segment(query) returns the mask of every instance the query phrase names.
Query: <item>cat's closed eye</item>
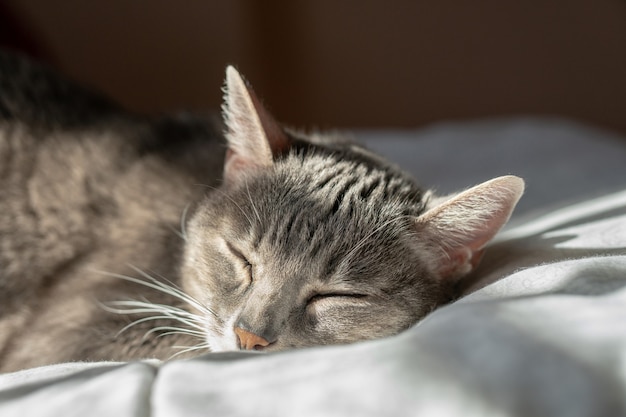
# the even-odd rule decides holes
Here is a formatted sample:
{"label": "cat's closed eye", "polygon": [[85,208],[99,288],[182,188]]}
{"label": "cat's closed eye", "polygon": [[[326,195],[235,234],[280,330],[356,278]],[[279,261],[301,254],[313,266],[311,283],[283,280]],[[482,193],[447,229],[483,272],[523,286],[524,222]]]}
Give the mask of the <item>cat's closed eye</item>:
{"label": "cat's closed eye", "polygon": [[248,284],[251,284],[254,280],[253,265],[243,253],[230,243],[226,243],[226,245],[232,254],[239,260],[243,267],[247,271],[248,277]]}
{"label": "cat's closed eye", "polygon": [[323,301],[340,302],[350,302],[367,298],[367,294],[353,293],[349,293],[332,292],[328,293],[317,293],[311,296],[307,300],[307,305],[312,305],[317,304]]}

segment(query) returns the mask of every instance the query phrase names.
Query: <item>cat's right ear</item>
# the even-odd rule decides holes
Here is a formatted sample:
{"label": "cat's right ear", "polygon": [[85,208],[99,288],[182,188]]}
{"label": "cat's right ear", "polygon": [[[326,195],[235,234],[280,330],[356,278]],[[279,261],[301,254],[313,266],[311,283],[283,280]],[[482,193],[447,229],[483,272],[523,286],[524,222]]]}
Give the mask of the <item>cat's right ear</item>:
{"label": "cat's right ear", "polygon": [[224,93],[223,115],[227,129],[226,134],[228,145],[224,169],[224,179],[227,184],[235,182],[240,178],[257,169],[272,166],[275,156],[285,152],[289,147],[290,143],[287,135],[279,124],[264,107],[249,85],[234,67],[228,66],[226,70],[226,77]]}

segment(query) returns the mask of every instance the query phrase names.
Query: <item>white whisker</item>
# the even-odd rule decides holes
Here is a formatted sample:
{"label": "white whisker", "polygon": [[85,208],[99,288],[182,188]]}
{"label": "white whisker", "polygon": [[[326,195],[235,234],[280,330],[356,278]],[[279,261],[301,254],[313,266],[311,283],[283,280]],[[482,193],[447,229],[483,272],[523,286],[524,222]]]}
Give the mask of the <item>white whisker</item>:
{"label": "white whisker", "polygon": [[210,348],[211,347],[207,344],[198,344],[200,345],[192,346],[174,346],[174,348],[178,349],[182,349],[182,350],[170,356],[169,360],[171,360],[176,357],[180,355],[198,350],[207,350],[207,352]]}
{"label": "white whisker", "polygon": [[182,239],[182,240],[187,241],[187,237],[186,228],[185,226],[187,213],[189,208],[191,204],[188,204],[183,210],[181,214],[180,225],[180,230],[178,230],[173,226],[170,225],[169,227],[176,235]]}
{"label": "white whisker", "polygon": [[[180,307],[158,303],[154,303],[143,297],[142,300],[119,300],[100,303],[103,309],[113,313],[127,315],[146,315],[127,324],[118,332],[117,336],[131,328],[145,323],[156,322],[143,335],[144,340],[153,334],[158,338],[175,335],[183,335],[202,340],[198,345],[181,347],[185,350],[174,354],[170,359],[178,355],[198,350],[210,350],[206,340],[206,326],[216,324],[207,322],[206,316],[212,317],[215,321],[220,321],[215,313],[209,308],[185,292],[176,285],[163,277],[159,280],[142,270],[132,265],[128,266],[142,277],[136,278],[131,276],[103,271],[96,272],[143,286],[171,296],[186,303],[203,314],[199,315]],[[163,321],[169,321],[172,325]]]}
{"label": "white whisker", "polygon": [[96,271],[96,272],[109,276],[121,279],[148,287],[158,291],[172,296],[185,302],[202,312],[215,317],[215,313],[198,301],[181,290],[172,285],[166,284],[157,280],[148,274],[133,265],[128,266],[150,281],[147,281],[121,274],[113,273],[105,271]]}
{"label": "white whisker", "polygon": [[[106,305],[103,307],[111,312],[119,314],[137,314],[160,313],[160,316],[150,316],[152,317],[156,317],[164,319],[173,319],[196,329],[203,330],[203,318],[190,313],[184,314],[178,311],[174,311],[163,308],[141,308],[115,309],[111,308]],[[109,302],[109,305],[120,305],[120,303],[128,303],[126,302]]]}
{"label": "white whisker", "polygon": [[187,241],[186,224],[186,219],[190,204],[187,204],[187,205],[184,209],[181,215],[180,225],[181,233],[183,240]]}
{"label": "white whisker", "polygon": [[160,280],[158,280],[142,271],[141,270],[130,265],[131,267],[135,269],[140,273],[145,276],[162,286],[176,292],[177,296],[180,296],[182,300],[197,308],[199,310],[207,314],[212,315],[215,319],[218,316],[210,309],[188,294],[170,280],[160,274],[156,273]]}
{"label": "white whisker", "polygon": [[178,230],[174,227],[173,226],[169,226],[169,229],[179,237],[183,240],[186,240],[186,237]]}
{"label": "white whisker", "polygon": [[164,337],[169,335],[180,334],[188,335],[197,337],[201,339],[202,340],[204,340],[204,334],[200,334],[192,333],[183,329],[178,329],[174,327],[171,327],[172,330],[166,331],[164,330],[167,330],[167,326],[163,326],[158,328],[153,329],[153,331],[163,331],[165,332],[159,334],[157,337]]}
{"label": "white whisker", "polygon": [[245,182],[248,198],[253,209],[259,222],[259,224],[262,224],[261,218],[259,212],[256,207],[250,193],[249,187],[247,179],[246,178]]}
{"label": "white whisker", "polygon": [[146,334],[147,335],[158,332],[162,332],[164,333],[159,333],[158,337],[163,337],[168,335],[177,334],[183,334],[198,337],[204,340],[204,333],[182,328],[177,327],[173,326],[158,326],[160,327],[155,327],[149,330]]}
{"label": "white whisker", "polygon": [[[143,318],[134,321],[125,326],[120,330],[118,332],[116,336],[116,337],[123,333],[129,329],[135,326],[145,322],[159,320],[167,319],[170,317],[164,316],[152,316]],[[143,340],[144,339],[145,340],[150,333],[150,331],[149,331],[144,334]]]}
{"label": "white whisker", "polygon": [[204,312],[210,312],[202,304],[192,297],[187,294],[172,283],[167,284],[156,279],[144,271],[138,268],[133,265],[128,265],[130,267],[145,278],[149,280],[153,283],[160,288],[161,292],[174,296],[186,302],[200,310]]}

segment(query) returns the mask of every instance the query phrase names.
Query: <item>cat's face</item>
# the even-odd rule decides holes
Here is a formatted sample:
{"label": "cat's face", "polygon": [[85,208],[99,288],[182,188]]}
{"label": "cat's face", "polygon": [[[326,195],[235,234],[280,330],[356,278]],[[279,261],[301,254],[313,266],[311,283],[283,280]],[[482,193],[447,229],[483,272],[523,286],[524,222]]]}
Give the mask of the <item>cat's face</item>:
{"label": "cat's face", "polygon": [[206,322],[207,339],[212,350],[236,350],[242,343],[236,329],[243,329],[268,341],[267,350],[349,342],[391,335],[407,328],[443,301],[442,283],[431,276],[416,251],[413,219],[425,210],[421,191],[408,179],[370,161],[350,161],[343,157],[320,154],[304,156],[294,153],[232,187],[212,193],[200,207],[188,226],[185,281],[187,291],[216,314]]}
{"label": "cat's face", "polygon": [[455,196],[437,198],[419,189],[408,175],[356,145],[335,142],[318,137],[302,138],[285,132],[267,112],[236,71],[230,67],[227,72],[225,113],[229,146],[224,167],[224,186],[210,193],[198,206],[187,226],[187,239],[182,274],[184,290],[201,304],[207,343],[213,351],[248,349],[278,350],[287,348],[352,342],[395,334],[409,327],[433,309],[449,300],[453,285],[476,266],[485,245],[507,220],[523,190],[523,182],[517,177],[503,177],[487,182]]}

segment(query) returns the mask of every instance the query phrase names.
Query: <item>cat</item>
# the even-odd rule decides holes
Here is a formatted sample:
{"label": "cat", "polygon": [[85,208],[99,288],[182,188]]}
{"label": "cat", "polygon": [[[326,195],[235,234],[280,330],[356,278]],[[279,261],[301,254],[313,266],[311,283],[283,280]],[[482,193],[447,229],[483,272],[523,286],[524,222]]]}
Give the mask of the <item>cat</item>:
{"label": "cat", "polygon": [[213,116],[182,114],[158,118],[136,115],[41,66],[15,55],[0,53],[0,372],[62,362],[187,357],[211,351],[251,350],[272,351],[320,345],[340,344],[395,335],[410,327],[438,307],[453,300],[459,283],[477,266],[486,245],[507,221],[523,191],[524,181],[512,175],[496,178],[454,195],[438,196],[420,186],[409,174],[355,142],[335,134],[303,133],[279,125],[234,66],[227,67],[222,121]]}

